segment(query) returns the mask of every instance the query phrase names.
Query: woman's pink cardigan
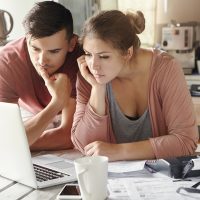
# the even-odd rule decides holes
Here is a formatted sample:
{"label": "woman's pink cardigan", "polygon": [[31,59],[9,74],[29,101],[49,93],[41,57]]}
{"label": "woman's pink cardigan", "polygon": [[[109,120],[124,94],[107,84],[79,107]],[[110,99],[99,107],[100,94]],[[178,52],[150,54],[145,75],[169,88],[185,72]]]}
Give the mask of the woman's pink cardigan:
{"label": "woman's pink cardigan", "polygon": [[[197,146],[198,138],[198,132],[192,101],[181,66],[170,56],[164,52],[157,50],[153,50],[153,55],[150,72],[148,95],[148,106],[152,127],[153,137],[149,139],[153,149],[156,158],[162,158],[188,155],[194,153]],[[115,138],[113,133],[109,111],[109,106],[108,101],[106,98],[107,110],[107,115],[103,116],[100,116],[95,113],[88,102],[90,97],[91,87],[79,73],[77,81],[77,103],[72,130],[72,140],[76,148],[83,152],[83,148],[89,143],[96,141],[101,141],[115,143]]]}

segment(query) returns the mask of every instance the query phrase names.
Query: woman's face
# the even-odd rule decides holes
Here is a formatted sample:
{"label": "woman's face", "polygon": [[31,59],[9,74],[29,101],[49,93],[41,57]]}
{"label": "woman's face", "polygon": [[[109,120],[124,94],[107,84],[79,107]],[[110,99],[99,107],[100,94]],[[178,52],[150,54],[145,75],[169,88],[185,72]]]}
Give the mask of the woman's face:
{"label": "woman's face", "polygon": [[98,83],[103,84],[105,84],[111,81],[117,77],[120,76],[120,72],[121,72],[124,66],[125,62],[125,58],[121,55],[119,51],[112,47],[111,44],[97,38],[91,38],[85,37],[83,45],[83,48],[85,52],[85,59],[88,66],[89,70],[93,75]]}

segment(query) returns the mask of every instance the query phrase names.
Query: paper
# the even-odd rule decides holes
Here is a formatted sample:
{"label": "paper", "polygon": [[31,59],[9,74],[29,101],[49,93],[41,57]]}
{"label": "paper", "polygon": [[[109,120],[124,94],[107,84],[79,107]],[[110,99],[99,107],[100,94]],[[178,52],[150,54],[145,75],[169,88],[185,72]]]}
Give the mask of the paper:
{"label": "paper", "polygon": [[190,187],[196,182],[194,181],[183,181],[173,182],[173,179],[169,178],[157,178],[153,177],[155,178],[129,178],[113,179],[109,179],[108,182],[108,188],[110,193],[109,198],[109,200],[115,199],[126,200],[161,200],[159,199],[165,200],[174,199],[179,200],[188,199],[198,199],[200,198],[195,198],[200,194],[187,194],[187,196],[183,196],[186,194],[180,194],[176,192],[177,189],[182,186],[183,187]]}
{"label": "paper", "polygon": [[108,176],[111,178],[117,178],[130,177],[134,177],[134,176],[138,177],[138,176],[142,177],[149,176],[149,172],[148,171],[144,169],[145,161],[118,161],[116,162],[109,162],[108,167]]}
{"label": "paper", "polygon": [[43,164],[45,165],[57,162],[59,162],[65,160],[61,157],[56,156],[51,154],[45,154],[47,155],[42,155],[33,157],[32,160],[33,162]]}
{"label": "paper", "polygon": [[109,198],[107,199],[112,200],[116,200],[114,199],[119,200],[119,199],[122,200],[140,200],[139,194],[136,190],[136,188],[130,188],[133,190],[128,191],[126,187],[126,183],[125,185],[123,181],[120,181],[123,179],[109,179],[108,182]]}
{"label": "paper", "polygon": [[108,170],[109,172],[118,173],[123,173],[142,170],[144,169],[145,162],[147,161],[118,161],[116,162],[109,162],[108,166]]}

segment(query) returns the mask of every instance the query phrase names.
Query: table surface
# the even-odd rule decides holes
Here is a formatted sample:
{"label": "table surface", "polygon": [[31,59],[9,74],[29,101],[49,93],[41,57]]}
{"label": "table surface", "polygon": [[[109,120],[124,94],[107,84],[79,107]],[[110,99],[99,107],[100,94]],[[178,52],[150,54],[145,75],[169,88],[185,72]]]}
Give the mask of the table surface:
{"label": "table surface", "polygon": [[[18,199],[29,200],[55,200],[57,196],[64,184],[47,188],[43,189],[37,189],[37,190],[21,184],[12,181],[0,176],[0,199],[5,200],[14,200]],[[46,152],[40,152],[39,155],[47,154],[51,154],[59,156],[63,158],[74,160],[75,159],[82,156],[82,154],[76,150],[64,150],[66,151]],[[200,143],[197,151],[200,152]],[[116,198],[120,200],[122,199],[120,198]]]}

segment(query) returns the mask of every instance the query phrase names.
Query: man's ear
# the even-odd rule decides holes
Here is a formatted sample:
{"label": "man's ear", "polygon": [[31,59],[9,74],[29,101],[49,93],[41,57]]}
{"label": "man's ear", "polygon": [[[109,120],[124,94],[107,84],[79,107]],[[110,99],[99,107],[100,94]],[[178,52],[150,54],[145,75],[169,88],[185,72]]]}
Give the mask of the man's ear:
{"label": "man's ear", "polygon": [[76,45],[78,39],[77,36],[73,36],[70,40],[69,43],[69,47],[68,52],[72,52],[74,49]]}

